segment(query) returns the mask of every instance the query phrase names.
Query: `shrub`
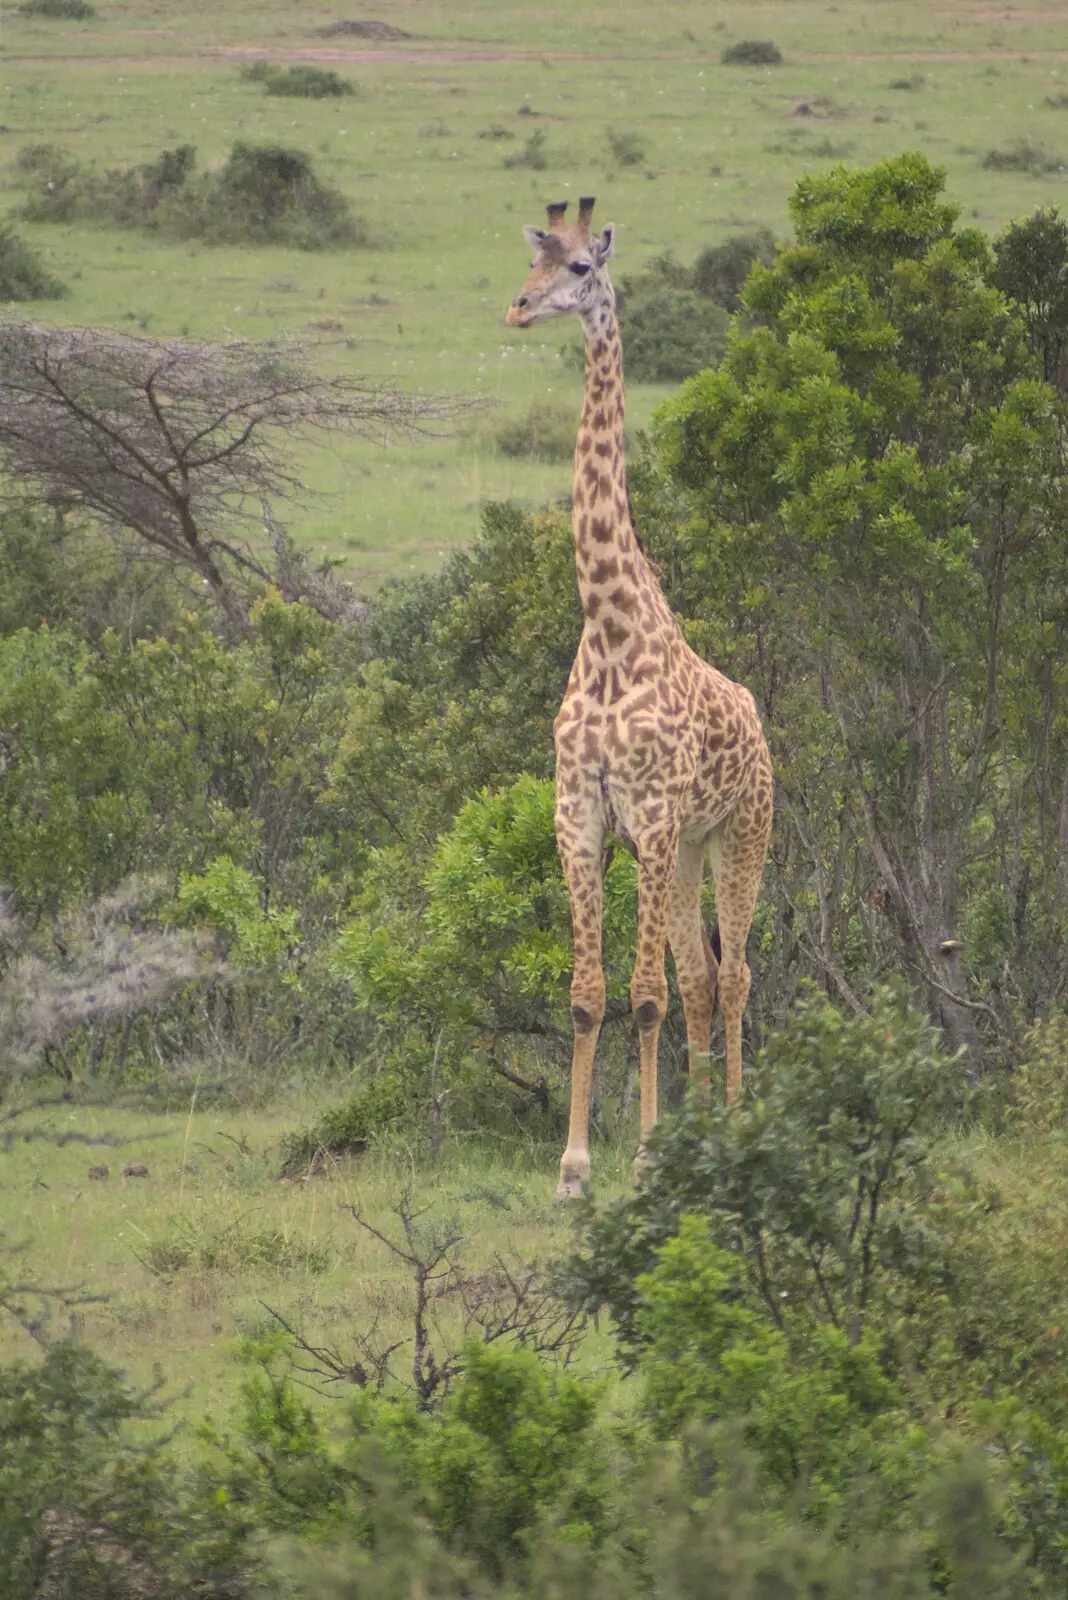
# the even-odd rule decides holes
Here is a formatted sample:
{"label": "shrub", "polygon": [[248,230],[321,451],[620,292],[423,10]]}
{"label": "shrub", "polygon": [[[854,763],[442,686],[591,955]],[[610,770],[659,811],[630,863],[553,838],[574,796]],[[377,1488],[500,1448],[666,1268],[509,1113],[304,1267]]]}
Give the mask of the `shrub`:
{"label": "shrub", "polygon": [[932,1190],[928,1139],[938,1117],[963,1099],[962,1071],[939,1056],[931,1026],[912,1013],[902,991],[877,991],[870,1016],[844,1018],[823,997],[809,996],[769,1039],[758,1060],[753,1095],[733,1109],[703,1108],[694,1101],[652,1132],[647,1144],[650,1163],[638,1195],[592,1216],[585,1254],[572,1261],[571,1280],[590,1307],[607,1303],[616,1318],[624,1351],[633,1358],[642,1345],[637,1277],[650,1270],[687,1212],[707,1218],[712,1241],[744,1261],[750,1300],[780,1324],[784,1306],[860,1338],[875,1303],[913,1295],[917,1284],[938,1283],[945,1268],[945,1243],[924,1204]]}
{"label": "shrub", "polygon": [[334,1158],[361,1153],[375,1137],[398,1122],[406,1110],[402,1088],[398,1079],[387,1073],[381,1073],[370,1079],[340,1104],[327,1110],[309,1128],[284,1135],[281,1143],[282,1173],[287,1176],[297,1176],[309,1170],[326,1155]]}
{"label": "shrub", "polygon": [[631,132],[621,132],[609,129],[606,134],[606,141],[616,162],[623,167],[631,167],[640,165],[644,162],[646,155],[645,147],[639,137]]}
{"label": "shrub", "polygon": [[722,64],[778,65],[782,63],[783,59],[780,49],[772,40],[742,40],[724,49],[720,56]]}
{"label": "shrub", "polygon": [[258,61],[242,69],[241,75],[245,80],[262,84],[269,95],[310,98],[323,98],[351,96],[358,92],[357,85],[336,72],[307,64],[299,64],[283,69],[264,61]]}
{"label": "shrub", "polygon": [[1045,104],[1048,108],[1055,109],[1068,109],[1068,92],[1061,91],[1050,95],[1045,98]]}
{"label": "shrub", "polygon": [[18,236],[10,225],[0,225],[0,299],[11,301],[58,299],[69,293],[68,286],[44,267],[37,253]]}
{"label": "shrub", "polygon": [[538,402],[522,415],[504,420],[496,429],[495,442],[501,453],[507,456],[551,463],[569,461],[574,454],[577,418],[569,407],[551,402]]}
{"label": "shrub", "polygon": [[514,140],[516,136],[511,130],[500,124],[493,124],[477,132],[477,138],[481,140],[493,141]]}
{"label": "shrub", "polygon": [[21,214],[32,221],[63,221],[80,218],[116,226],[153,228],[182,238],[201,238],[213,243],[290,244],[306,250],[367,243],[367,231],[344,195],[318,180],[308,156],[300,150],[237,141],[220,171],[195,176],[195,147],[186,145],[163,151],[155,161],[98,176],[53,145],[30,146],[21,152],[16,166],[30,190]]}
{"label": "shrub", "polygon": [[1020,139],[1007,148],[991,148],[983,158],[982,167],[986,170],[1002,170],[1039,174],[1063,170],[1064,162],[1062,158],[1047,151],[1044,146],[1027,139]]}
{"label": "shrub", "polygon": [[926,83],[926,77],[921,73],[915,72],[907,76],[900,77],[890,81],[888,88],[899,91],[917,91],[923,89]]}
{"label": "shrub", "polygon": [[637,280],[622,280],[619,296],[619,312],[628,378],[640,382],[677,382],[716,365],[727,347],[728,317],[714,302],[650,277]]}
{"label": "shrub", "polygon": [[733,235],[721,244],[704,248],[698,255],[687,276],[687,284],[699,295],[712,300],[731,314],[739,308],[741,291],[755,262],[770,265],[774,256],[775,240],[769,229],[761,228],[752,232]]}
{"label": "shrub", "polygon": [[97,14],[95,7],[86,0],[25,0],[19,7],[20,14],[67,20],[87,20],[95,18]]}
{"label": "shrub", "polygon": [[520,150],[505,158],[503,165],[511,169],[525,168],[538,171],[545,170],[548,165],[548,153],[546,149],[546,135],[544,129],[535,129]]}

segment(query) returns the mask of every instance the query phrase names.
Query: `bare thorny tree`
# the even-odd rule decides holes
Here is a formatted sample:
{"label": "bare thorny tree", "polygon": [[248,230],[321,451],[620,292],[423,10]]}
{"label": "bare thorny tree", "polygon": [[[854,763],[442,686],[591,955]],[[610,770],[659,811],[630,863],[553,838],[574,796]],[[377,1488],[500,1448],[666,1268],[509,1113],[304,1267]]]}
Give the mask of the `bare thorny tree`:
{"label": "bare thorny tree", "polygon": [[[381,1313],[376,1311],[369,1327],[353,1336],[353,1350],[314,1343],[273,1308],[264,1306],[291,1340],[293,1372],[320,1393],[339,1392],[327,1386],[352,1384],[382,1391],[393,1381],[410,1390],[421,1410],[439,1404],[465,1366],[465,1348],[470,1342],[521,1344],[568,1367],[577,1352],[586,1323],[585,1313],[567,1304],[554,1291],[550,1276],[537,1264],[496,1255],[489,1270],[475,1274],[461,1259],[462,1232],[449,1220],[426,1224],[427,1208],[417,1208],[407,1187],[391,1208],[400,1226],[400,1238],[381,1231],[355,1206],[347,1207],[359,1227],[380,1244],[408,1274],[412,1286],[410,1333],[388,1343],[379,1332]],[[410,1345],[408,1372],[396,1370],[394,1357]]]}
{"label": "bare thorny tree", "polygon": [[[396,434],[434,434],[447,419],[475,402],[404,392],[392,385],[315,371],[308,348],[297,343],[266,345],[240,341],[212,345],[139,337],[108,329],[50,328],[14,320],[0,323],[0,469],[7,478],[1,495],[10,507],[43,504],[85,511],[112,530],[131,531],[160,556],[200,577],[232,624],[245,627],[248,590],[269,582],[341,619],[347,602],[312,572],[275,522],[273,505],[305,492],[294,467],[294,447],[313,433],[344,433],[382,440]],[[275,546],[272,566],[264,545]]]}

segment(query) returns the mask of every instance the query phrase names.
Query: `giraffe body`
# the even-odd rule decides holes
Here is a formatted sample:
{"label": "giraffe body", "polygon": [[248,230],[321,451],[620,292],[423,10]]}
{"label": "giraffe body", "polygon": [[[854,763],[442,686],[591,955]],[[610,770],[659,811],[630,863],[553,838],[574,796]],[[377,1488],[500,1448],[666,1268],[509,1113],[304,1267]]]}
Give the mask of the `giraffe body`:
{"label": "giraffe body", "polygon": [[[639,875],[638,948],[630,992],[641,1057],[641,1128],[643,1137],[657,1120],[657,1044],[666,1006],[665,946],[670,943],[685,1013],[691,1074],[706,1076],[711,1023],[717,989],[724,1016],[728,1099],[736,1094],[741,1082],[741,1022],[750,980],[744,954],[772,825],[772,775],[770,757],[753,697],[689,648],[633,528],[624,470],[622,354],[613,292],[604,267],[611,252],[612,229],[591,240],[588,226],[594,202],[583,200],[576,228],[564,227],[564,206],[549,207],[549,231],[524,230],[537,252],[527,284],[505,319],[515,327],[571,311],[581,315],[586,341],[585,394],[575,450],[572,507],[577,579],[585,623],[554,731],[556,751],[556,835],[572,910],[574,964],[571,994],[574,1043],[570,1124],[557,1199],[580,1195],[589,1178],[588,1127],[594,1058],[606,1001],[601,948],[603,855],[606,831],[622,836],[637,858]],[[701,883],[706,859],[714,873],[721,952],[717,962],[700,914]]]}

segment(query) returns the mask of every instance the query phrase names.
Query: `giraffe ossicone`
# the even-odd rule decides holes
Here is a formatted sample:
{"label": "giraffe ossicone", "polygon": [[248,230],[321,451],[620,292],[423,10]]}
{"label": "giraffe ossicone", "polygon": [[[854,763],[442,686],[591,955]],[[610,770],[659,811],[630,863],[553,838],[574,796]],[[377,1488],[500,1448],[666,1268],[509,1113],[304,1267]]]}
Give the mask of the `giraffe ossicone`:
{"label": "giraffe ossicone", "polygon": [[[751,979],[744,955],[772,827],[772,765],[758,712],[750,692],[721,674],[688,646],[632,525],[623,454],[624,394],[620,332],[607,263],[613,252],[614,228],[591,232],[594,200],[580,199],[577,221],[568,227],[565,201],[548,206],[548,228],[522,230],[535,253],[527,281],[506,312],[507,324],[521,329],[552,316],[578,314],[585,334],[585,391],[574,456],[572,515],[577,580],[584,618],[583,631],[554,729],[556,753],[555,833],[571,906],[573,938],[572,1016],[574,1033],[569,1131],[556,1194],[560,1202],[581,1194],[589,1181],[588,1126],[595,1054],[606,1002],[602,960],[603,850],[608,830],[625,840],[638,860],[638,950],[629,994],[640,1050],[640,1126],[643,1139],[658,1118],[658,1041],[666,1007],[665,948],[671,948],[684,1010],[691,1075],[706,1075],[717,986],[724,1020],[727,1098],[732,1101],[741,1085],[741,1025]],[[701,916],[701,884],[707,860],[715,879],[719,953],[715,953]]]}

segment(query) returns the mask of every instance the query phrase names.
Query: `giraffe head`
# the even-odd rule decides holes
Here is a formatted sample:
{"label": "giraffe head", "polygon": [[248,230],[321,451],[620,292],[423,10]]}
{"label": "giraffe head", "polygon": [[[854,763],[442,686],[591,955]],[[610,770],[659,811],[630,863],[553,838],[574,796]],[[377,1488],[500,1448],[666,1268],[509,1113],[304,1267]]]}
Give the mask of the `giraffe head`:
{"label": "giraffe head", "polygon": [[547,317],[574,313],[584,317],[603,305],[615,303],[613,293],[605,268],[613,249],[614,227],[609,223],[599,235],[590,235],[594,198],[581,198],[576,225],[568,227],[565,221],[567,201],[548,205],[548,230],[531,227],[523,228],[524,238],[536,252],[526,284],[510,305],[504,319],[509,326],[526,327]]}

